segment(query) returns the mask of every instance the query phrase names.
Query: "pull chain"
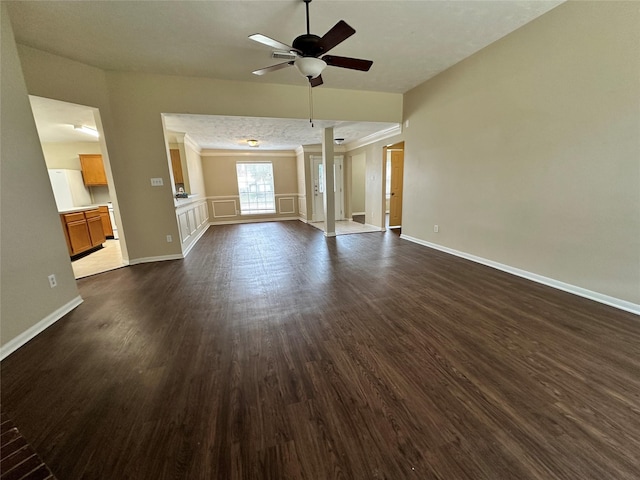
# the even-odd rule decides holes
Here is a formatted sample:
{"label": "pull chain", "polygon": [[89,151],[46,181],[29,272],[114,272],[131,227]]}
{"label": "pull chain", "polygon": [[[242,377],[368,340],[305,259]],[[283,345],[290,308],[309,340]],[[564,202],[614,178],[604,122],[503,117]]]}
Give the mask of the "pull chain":
{"label": "pull chain", "polygon": [[314,127],[313,118],[313,105],[312,88],[311,81],[309,78],[309,105],[310,117],[310,121],[312,128]]}

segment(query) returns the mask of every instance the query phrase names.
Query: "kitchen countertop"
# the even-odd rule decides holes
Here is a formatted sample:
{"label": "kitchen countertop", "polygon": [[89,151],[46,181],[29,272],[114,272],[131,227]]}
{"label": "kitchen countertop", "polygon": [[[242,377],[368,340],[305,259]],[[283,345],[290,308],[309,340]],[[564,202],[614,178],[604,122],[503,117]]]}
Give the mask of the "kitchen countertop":
{"label": "kitchen countertop", "polygon": [[96,205],[91,205],[79,207],[74,207],[66,209],[59,210],[58,213],[60,214],[64,214],[76,212],[81,212],[93,210],[98,209],[99,206],[107,206],[107,204],[94,204]]}

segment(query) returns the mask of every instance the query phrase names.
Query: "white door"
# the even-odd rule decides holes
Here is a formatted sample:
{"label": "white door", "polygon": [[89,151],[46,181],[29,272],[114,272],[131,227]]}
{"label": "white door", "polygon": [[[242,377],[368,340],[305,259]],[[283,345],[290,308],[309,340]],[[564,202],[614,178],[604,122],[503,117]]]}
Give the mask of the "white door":
{"label": "white door", "polygon": [[[322,157],[312,155],[311,159],[312,165],[314,194],[313,207],[313,212],[312,221],[317,222],[324,221],[324,199],[325,187],[324,166],[322,161]],[[344,218],[343,177],[343,156],[336,156],[334,159],[334,184],[335,206],[335,219],[340,220]]]}

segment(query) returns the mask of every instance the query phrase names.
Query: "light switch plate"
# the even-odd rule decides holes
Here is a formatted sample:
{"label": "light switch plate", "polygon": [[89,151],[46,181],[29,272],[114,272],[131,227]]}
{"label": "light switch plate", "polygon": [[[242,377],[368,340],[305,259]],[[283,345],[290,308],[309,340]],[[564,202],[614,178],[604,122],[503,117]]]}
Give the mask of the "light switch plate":
{"label": "light switch plate", "polygon": [[154,186],[163,186],[163,180],[160,176],[159,178],[151,178],[151,185]]}

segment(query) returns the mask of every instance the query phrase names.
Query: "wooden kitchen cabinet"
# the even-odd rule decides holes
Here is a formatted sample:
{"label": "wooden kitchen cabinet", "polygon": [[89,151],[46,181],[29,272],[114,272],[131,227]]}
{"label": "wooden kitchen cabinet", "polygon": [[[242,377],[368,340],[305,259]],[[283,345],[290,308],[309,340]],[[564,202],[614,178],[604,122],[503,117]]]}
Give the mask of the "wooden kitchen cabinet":
{"label": "wooden kitchen cabinet", "polygon": [[91,211],[85,212],[85,215],[90,236],[91,240],[91,247],[95,246],[102,245],[106,240],[105,234],[103,230],[101,216],[99,210],[93,210]]}
{"label": "wooden kitchen cabinet", "polygon": [[184,179],[181,161],[180,153],[179,149],[170,149],[170,155],[171,159],[172,169],[174,180],[174,184],[180,184],[184,187]]}
{"label": "wooden kitchen cabinet", "polygon": [[114,235],[113,230],[111,223],[108,207],[104,206],[100,206],[98,209],[100,213],[101,220],[104,233],[107,238],[113,238]]}
{"label": "wooden kitchen cabinet", "polygon": [[91,240],[84,215],[81,211],[80,213],[76,213],[61,215],[61,218],[70,256],[73,256],[92,248]]}
{"label": "wooden kitchen cabinet", "polygon": [[98,154],[81,154],[79,155],[84,183],[87,186],[107,186],[107,180],[103,162],[102,155]]}
{"label": "wooden kitchen cabinet", "polygon": [[102,221],[99,210],[95,210],[74,212],[59,215],[67,243],[69,254],[72,257],[79,254],[100,246],[106,241],[105,235],[102,226]]}

